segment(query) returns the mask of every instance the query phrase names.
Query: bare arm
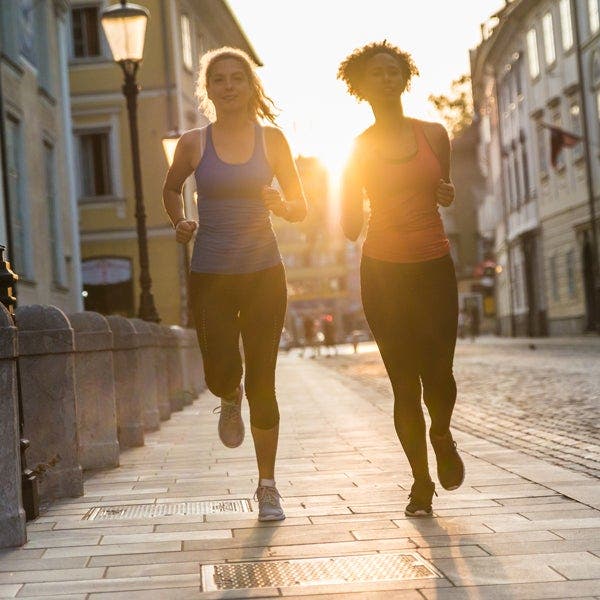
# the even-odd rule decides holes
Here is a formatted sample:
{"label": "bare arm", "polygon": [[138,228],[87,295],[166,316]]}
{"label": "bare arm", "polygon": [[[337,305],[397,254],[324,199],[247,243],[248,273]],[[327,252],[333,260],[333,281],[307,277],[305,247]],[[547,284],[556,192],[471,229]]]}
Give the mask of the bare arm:
{"label": "bare arm", "polygon": [[303,221],[307,213],[307,204],[298,172],[288,142],[281,130],[275,127],[266,127],[264,132],[268,158],[277,179],[282,189],[285,200],[281,199],[277,193],[271,193],[269,187],[263,196],[266,206],[275,214],[291,222]]}
{"label": "bare arm", "polygon": [[362,230],[364,222],[363,205],[363,187],[360,173],[358,153],[358,148],[356,145],[352,154],[345,168],[342,180],[341,193],[341,223],[344,234],[350,241],[356,241]]}
{"label": "bare arm", "polygon": [[436,197],[439,204],[446,207],[451,205],[455,198],[455,189],[451,179],[450,171],[451,169],[451,145],[447,131],[440,123],[426,123],[426,134],[432,148],[434,148],[442,170],[442,178],[439,183],[436,192]]}
{"label": "bare arm", "polygon": [[183,134],[178,143],[175,152],[173,162],[167,173],[163,187],[162,198],[164,207],[176,232],[176,240],[181,243],[188,242],[197,226],[197,222],[186,219],[182,191],[185,181],[194,170],[194,158],[197,153],[197,141],[194,136],[198,135],[198,131],[191,131]]}

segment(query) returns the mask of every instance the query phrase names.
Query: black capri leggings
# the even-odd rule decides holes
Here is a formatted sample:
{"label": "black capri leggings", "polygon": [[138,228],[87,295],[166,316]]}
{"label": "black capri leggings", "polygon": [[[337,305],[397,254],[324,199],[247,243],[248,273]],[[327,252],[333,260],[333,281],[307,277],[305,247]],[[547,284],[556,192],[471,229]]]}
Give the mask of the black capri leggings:
{"label": "black capri leggings", "polygon": [[361,291],[365,315],[378,346],[393,388],[394,398],[394,422],[396,431],[410,464],[415,479],[429,478],[425,425],[421,401],[421,391],[431,419],[431,432],[442,435],[448,431],[456,397],[456,386],[453,374],[453,361],[457,331],[458,305],[456,277],[451,257],[447,255],[439,259],[418,263],[391,263],[363,256],[361,264]]}
{"label": "black capri leggings", "polygon": [[243,371],[239,345],[240,333],[242,338],[245,362],[245,388],[250,410],[250,419],[252,426],[262,429],[271,429],[279,423],[279,414],[275,392],[275,371],[278,349],[286,311],[287,293],[284,267],[281,263],[273,267],[253,273],[235,274],[190,273],[190,293],[197,334],[202,356],[207,387],[215,395],[221,397],[230,395],[240,383]]}

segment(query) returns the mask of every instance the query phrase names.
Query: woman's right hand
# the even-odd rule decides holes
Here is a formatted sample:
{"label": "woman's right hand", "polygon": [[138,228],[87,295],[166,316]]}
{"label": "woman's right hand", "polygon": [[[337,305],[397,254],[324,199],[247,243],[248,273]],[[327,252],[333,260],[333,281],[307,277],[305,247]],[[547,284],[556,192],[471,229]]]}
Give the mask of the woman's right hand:
{"label": "woman's right hand", "polygon": [[175,236],[178,243],[184,244],[188,243],[191,239],[195,230],[197,229],[198,225],[196,221],[185,219],[181,219],[177,224],[175,228]]}

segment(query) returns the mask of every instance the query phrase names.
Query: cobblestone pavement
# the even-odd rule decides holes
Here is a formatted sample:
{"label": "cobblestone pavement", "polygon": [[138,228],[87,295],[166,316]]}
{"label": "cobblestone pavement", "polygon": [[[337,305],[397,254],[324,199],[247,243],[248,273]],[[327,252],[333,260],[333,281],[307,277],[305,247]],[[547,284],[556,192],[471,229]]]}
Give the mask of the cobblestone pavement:
{"label": "cobblestone pavement", "polygon": [[[600,338],[539,339],[538,340],[482,338],[474,342],[459,340],[456,351],[455,372],[459,395],[453,419],[454,427],[555,464],[596,477],[600,476],[599,424],[600,420]],[[343,354],[330,358],[320,357],[319,362],[340,372],[362,385],[366,383],[388,398],[391,394],[391,387],[375,345],[367,345],[360,354]]]}

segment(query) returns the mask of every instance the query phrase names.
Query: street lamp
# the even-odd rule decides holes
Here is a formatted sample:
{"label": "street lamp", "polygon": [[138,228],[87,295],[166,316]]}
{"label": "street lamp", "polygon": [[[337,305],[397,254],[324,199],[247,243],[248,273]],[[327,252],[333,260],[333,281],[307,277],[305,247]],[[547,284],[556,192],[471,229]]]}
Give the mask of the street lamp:
{"label": "street lamp", "polygon": [[149,272],[149,262],[147,241],[146,218],[142,191],[142,187],[137,120],[137,96],[139,92],[139,86],[136,81],[136,75],[143,56],[145,33],[149,12],[146,8],[121,0],[120,4],[111,6],[102,12],[101,22],[114,59],[122,69],[124,76],[123,93],[126,97],[129,121],[136,207],[135,211],[140,269],[140,294],[139,317],[145,321],[160,322],[151,291],[151,280]]}
{"label": "street lamp", "polygon": [[[189,267],[190,263],[186,244],[181,245],[181,261],[184,273],[183,278],[185,282],[183,289],[184,290],[185,310],[182,320],[184,326],[188,327],[193,323],[193,318],[189,296],[189,291],[187,283],[187,275],[189,271]],[[178,129],[168,132],[162,139],[163,150],[169,167],[172,165],[177,144],[182,134]]]}
{"label": "street lamp", "polygon": [[179,130],[173,130],[166,134],[162,139],[162,143],[165,156],[169,167],[171,166],[174,158],[174,155],[177,144],[182,134]]}

